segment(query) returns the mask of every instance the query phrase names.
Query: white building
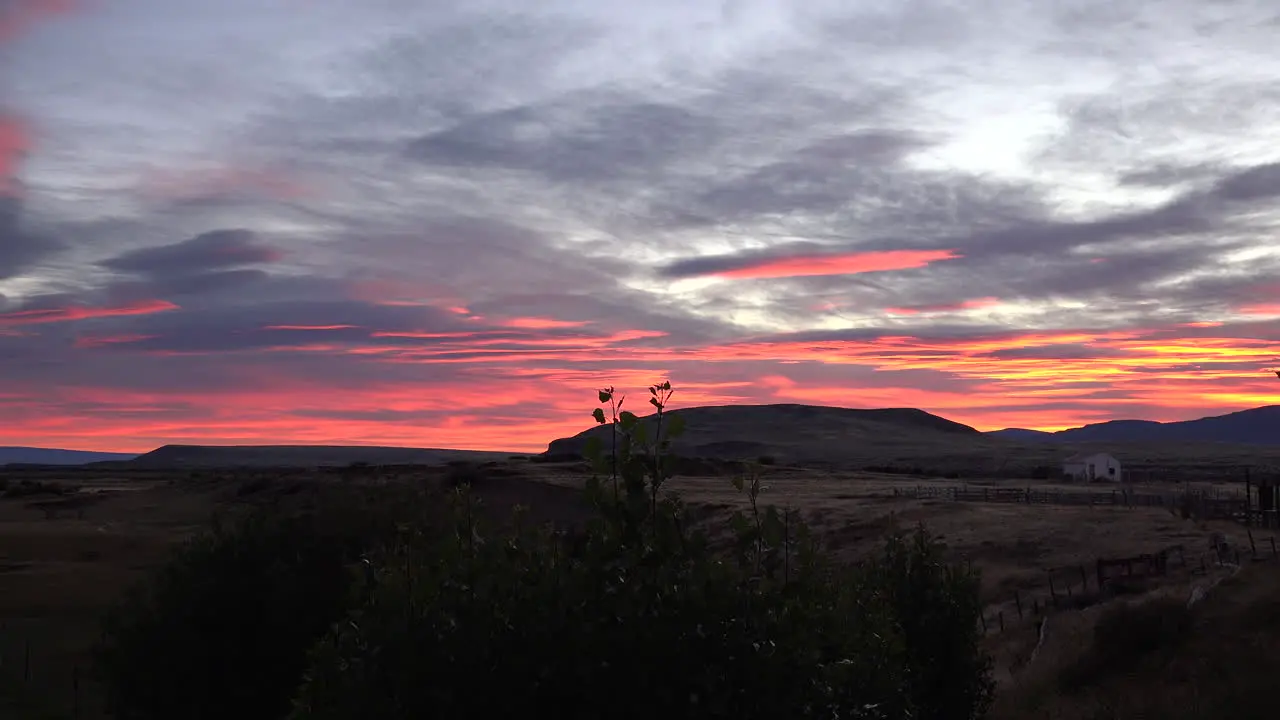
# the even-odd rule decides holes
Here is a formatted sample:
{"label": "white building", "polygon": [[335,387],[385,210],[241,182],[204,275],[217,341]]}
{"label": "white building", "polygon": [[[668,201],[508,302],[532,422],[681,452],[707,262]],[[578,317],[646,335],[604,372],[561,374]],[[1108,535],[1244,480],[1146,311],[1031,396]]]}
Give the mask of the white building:
{"label": "white building", "polygon": [[1120,462],[1113,456],[1105,453],[1081,453],[1067,458],[1063,464],[1063,474],[1076,480],[1089,481],[1122,482],[1122,471]]}

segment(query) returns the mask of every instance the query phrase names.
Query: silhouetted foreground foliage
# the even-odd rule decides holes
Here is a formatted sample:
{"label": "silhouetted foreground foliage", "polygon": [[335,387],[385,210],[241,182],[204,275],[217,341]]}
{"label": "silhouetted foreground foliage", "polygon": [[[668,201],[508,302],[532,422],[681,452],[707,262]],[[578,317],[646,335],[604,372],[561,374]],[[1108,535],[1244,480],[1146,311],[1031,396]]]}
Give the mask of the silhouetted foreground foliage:
{"label": "silhouetted foreground foliage", "polygon": [[364,547],[381,544],[395,526],[395,512],[405,507],[402,497],[388,503],[344,492],[308,512],[290,516],[261,510],[230,524],[219,524],[182,546],[171,561],[138,587],[106,617],[95,661],[107,694],[108,710],[120,720],[228,718],[277,719],[286,715],[312,645],[358,601],[352,568]]}
{"label": "silhouetted foreground foliage", "polygon": [[870,718],[960,720],[982,716],[990,701],[989,661],[979,649],[977,578],[941,559],[941,547],[923,531],[888,539],[883,554],[853,568],[833,565],[795,514],[759,505],[759,475],[737,479],[751,509],[733,516],[734,555],[714,554],[677,499],[662,492],[671,464],[667,443],[681,428],[661,415],[671,391],[667,383],[649,389],[659,415],[653,436],[610,390],[600,392],[612,415],[596,412],[596,420],[614,426],[614,441],[591,452],[599,472],[587,491],[599,513],[585,528],[570,534],[518,522],[490,525],[467,484],[452,491],[449,518],[396,526],[364,574],[344,571],[353,554],[312,529],[274,535],[255,524],[195,545],[159,578],[158,591],[124,609],[109,666],[137,665],[109,676],[119,718],[283,717],[293,696],[292,720],[438,718],[549,714],[562,718]]}

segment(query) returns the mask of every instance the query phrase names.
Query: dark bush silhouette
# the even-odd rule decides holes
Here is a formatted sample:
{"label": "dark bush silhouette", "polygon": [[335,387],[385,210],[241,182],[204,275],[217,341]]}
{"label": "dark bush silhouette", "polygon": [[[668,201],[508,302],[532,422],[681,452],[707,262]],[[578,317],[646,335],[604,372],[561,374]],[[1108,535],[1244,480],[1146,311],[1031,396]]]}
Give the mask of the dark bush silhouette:
{"label": "dark bush silhouette", "polygon": [[[499,534],[487,529],[469,492],[455,495],[453,532],[407,542],[379,559],[375,591],[317,647],[293,715],[294,720],[438,718],[551,714],[561,718],[912,718],[944,720],[980,717],[990,702],[989,661],[978,647],[976,577],[942,562],[942,548],[924,532],[890,538],[883,555],[852,569],[830,565],[795,514],[758,506],[759,476],[737,479],[753,510],[733,516],[736,552],[729,562],[709,551],[705,537],[688,530],[689,516],[677,500],[661,493],[669,468],[666,442],[681,428],[658,419],[653,439],[633,415],[617,410],[611,390],[600,398],[614,408],[613,429],[626,435],[617,455],[590,451],[604,476],[588,488],[600,516],[571,541],[546,529],[519,528]],[[670,388],[666,383],[650,390],[660,415]]]}
{"label": "dark bush silhouette", "polygon": [[449,463],[444,480],[447,487],[454,488],[465,486],[475,486],[483,480],[485,476],[484,470],[474,463],[466,461],[454,461]]}
{"label": "dark bush silhouette", "polygon": [[353,581],[352,564],[366,545],[383,542],[395,525],[385,508],[406,507],[404,501],[372,504],[353,494],[344,494],[310,512],[291,516],[257,511],[233,524],[216,527],[182,546],[171,561],[136,588],[106,618],[94,665],[106,691],[108,708],[117,720],[217,719],[274,720],[284,716],[305,667],[308,649],[351,607],[361,583]]}

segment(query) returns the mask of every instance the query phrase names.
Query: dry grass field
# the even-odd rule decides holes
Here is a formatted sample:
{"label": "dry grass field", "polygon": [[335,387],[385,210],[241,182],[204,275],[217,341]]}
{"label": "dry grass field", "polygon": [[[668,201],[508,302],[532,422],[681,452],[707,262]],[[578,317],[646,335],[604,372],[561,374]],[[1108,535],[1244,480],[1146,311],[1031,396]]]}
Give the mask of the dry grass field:
{"label": "dry grass field", "polygon": [[[338,470],[278,472],[268,471],[33,471],[1,473],[11,488],[24,479],[79,488],[75,494],[0,497],[0,697],[25,704],[28,717],[69,717],[77,702],[79,717],[94,717],[94,688],[84,674],[101,611],[147,570],[162,562],[172,547],[209,522],[212,513],[262,502],[297,502],[338,483],[438,482],[447,471],[442,467],[383,471],[373,467],[357,474]],[[1032,603],[1048,602],[1049,569],[1092,567],[1097,558],[1134,555],[1181,543],[1193,559],[1208,549],[1211,533],[1224,532],[1235,542],[1243,541],[1240,525],[1186,521],[1160,508],[1142,508],[999,504],[894,498],[894,488],[953,482],[851,471],[765,467],[762,501],[802,512],[834,551],[851,560],[874,549],[892,528],[910,529],[920,522],[943,539],[954,557],[982,570],[992,629],[989,637],[1003,688],[1022,688],[1026,683],[1013,681],[1036,639]],[[531,506],[536,520],[575,520],[584,512],[576,491],[588,477],[581,464],[508,461],[482,466],[476,488],[484,502],[501,514],[517,503]],[[701,512],[712,529],[745,500],[725,477],[677,477],[669,487]],[[1175,573],[1152,586],[1179,593],[1204,578]],[[1088,610],[1055,615],[1052,621],[1066,637],[1083,637],[1084,629],[1072,630],[1068,614],[1087,619]],[[1049,482],[989,480],[991,487],[1056,487]],[[1026,605],[1023,621],[1016,620],[1015,591]],[[1007,625],[1002,633],[994,626],[1001,612]],[[0,717],[24,717],[8,712],[0,699]],[[1060,651],[1050,648],[1041,661]]]}

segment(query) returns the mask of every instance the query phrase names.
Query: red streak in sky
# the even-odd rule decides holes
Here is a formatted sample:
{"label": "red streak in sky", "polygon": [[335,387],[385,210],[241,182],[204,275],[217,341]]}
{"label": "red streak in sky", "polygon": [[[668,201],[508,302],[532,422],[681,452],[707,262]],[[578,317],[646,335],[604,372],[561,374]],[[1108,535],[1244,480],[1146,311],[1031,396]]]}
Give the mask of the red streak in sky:
{"label": "red streak in sky", "polygon": [[149,300],[123,306],[99,308],[75,306],[71,307],[20,311],[10,313],[0,314],[0,326],[26,325],[74,321],[101,318],[143,315],[180,309],[178,305],[162,300]]}
{"label": "red streak in sky", "polygon": [[895,250],[889,251],[791,257],[763,261],[744,267],[718,271],[712,274],[718,277],[737,279],[779,278],[857,274],[920,268],[935,262],[962,257],[953,250]]}

